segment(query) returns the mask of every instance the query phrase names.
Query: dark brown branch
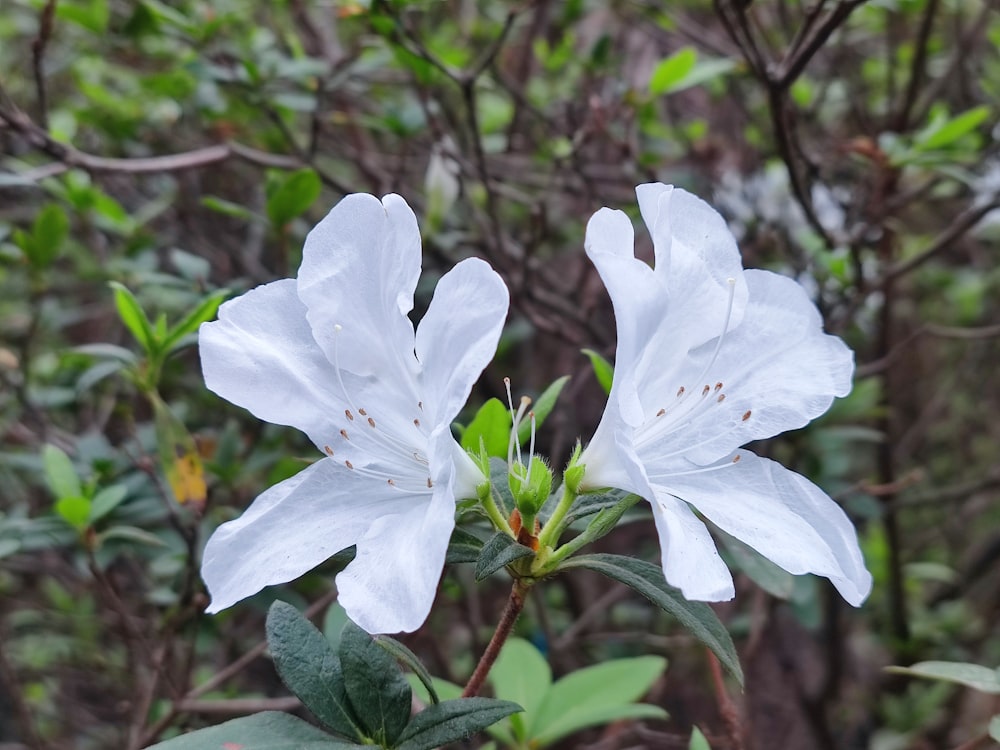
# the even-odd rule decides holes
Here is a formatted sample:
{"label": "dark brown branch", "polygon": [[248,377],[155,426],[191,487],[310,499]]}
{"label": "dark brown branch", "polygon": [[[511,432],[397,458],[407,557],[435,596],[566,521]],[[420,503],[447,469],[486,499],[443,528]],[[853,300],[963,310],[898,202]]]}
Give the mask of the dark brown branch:
{"label": "dark brown branch", "polygon": [[939,4],[939,0],[929,0],[925,9],[916,43],[907,87],[900,110],[897,114],[894,124],[894,130],[901,132],[905,131],[908,125],[922,85],[925,71],[930,35]]}
{"label": "dark brown branch", "polygon": [[801,41],[797,48],[793,49],[789,57],[782,64],[778,72],[772,79],[775,84],[784,89],[790,87],[797,79],[814,56],[823,46],[829,37],[837,30],[856,8],[863,4],[867,0],[844,0],[834,7],[819,25],[814,27],[811,33]]}
{"label": "dark brown branch", "polygon": [[44,130],[48,131],[48,113],[47,92],[44,71],[44,57],[46,48],[52,33],[54,16],[57,0],[48,0],[40,13],[40,20],[38,36],[32,41],[32,51],[33,71],[35,80],[39,122]]}

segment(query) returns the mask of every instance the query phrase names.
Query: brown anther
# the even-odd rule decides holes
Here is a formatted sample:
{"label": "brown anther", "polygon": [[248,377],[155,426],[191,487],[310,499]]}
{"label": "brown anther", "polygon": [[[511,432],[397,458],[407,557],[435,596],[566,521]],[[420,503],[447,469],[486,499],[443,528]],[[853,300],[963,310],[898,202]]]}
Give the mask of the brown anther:
{"label": "brown anther", "polygon": [[370,417],[368,417],[367,421],[370,427],[375,428],[376,425],[374,419]]}
{"label": "brown anther", "polygon": [[432,489],[433,485],[432,481],[430,477],[429,476],[427,479],[427,487]]}
{"label": "brown anther", "polygon": [[359,408],[358,411],[361,416],[367,416],[367,413],[365,409],[363,408]]}
{"label": "brown anther", "polygon": [[387,479],[388,486],[389,485],[394,487],[396,486],[394,480],[390,478],[391,479]]}
{"label": "brown anther", "polygon": [[742,417],[742,421],[746,421],[750,418],[751,414],[751,410],[747,410]]}
{"label": "brown anther", "polygon": [[678,389],[676,396],[678,397],[682,396],[685,392],[685,388],[686,387],[682,386]]}
{"label": "brown anther", "polygon": [[341,428],[340,433],[341,437],[345,439],[345,440],[349,440],[349,438],[346,430]]}
{"label": "brown anther", "polygon": [[347,468],[352,469],[354,468],[352,463],[348,460],[345,460],[345,464]]}
{"label": "brown anther", "polygon": [[707,395],[710,391],[711,390],[710,386],[706,384],[703,389],[702,394],[703,396]]}
{"label": "brown anther", "polygon": [[718,391],[722,389],[723,388],[723,384],[721,381],[717,382],[715,386],[715,390]]}
{"label": "brown anther", "polygon": [[656,413],[656,417],[658,417],[663,416],[666,412],[667,411],[663,408],[662,408]]}
{"label": "brown anther", "polygon": [[334,454],[334,450],[328,445],[324,445],[324,450],[328,455],[333,456]]}
{"label": "brown anther", "polygon": [[345,415],[350,421],[354,421],[354,416],[350,410],[349,409],[345,409]]}
{"label": "brown anther", "polygon": [[418,408],[422,410],[423,406],[423,405],[422,401],[418,401]]}
{"label": "brown anther", "polygon": [[418,419],[414,419],[413,422],[416,427],[420,427],[420,420]]}
{"label": "brown anther", "polygon": [[726,397],[727,396],[723,393],[718,396],[717,401],[718,402],[720,403],[724,401]]}
{"label": "brown anther", "polygon": [[741,460],[741,456],[738,454],[732,459],[732,463],[734,464],[737,463]]}

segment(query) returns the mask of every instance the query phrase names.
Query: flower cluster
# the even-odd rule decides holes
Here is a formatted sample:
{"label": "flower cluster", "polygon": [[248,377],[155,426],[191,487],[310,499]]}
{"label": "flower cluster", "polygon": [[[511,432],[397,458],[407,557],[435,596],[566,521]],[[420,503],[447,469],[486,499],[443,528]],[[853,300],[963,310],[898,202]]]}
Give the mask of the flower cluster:
{"label": "flower cluster", "polygon": [[[269,422],[297,427],[308,435],[323,456],[307,469],[262,493],[242,516],[219,527],[206,546],[202,571],[212,597],[210,612],[223,609],[269,585],[290,581],[347,547],[356,546],[356,557],[336,578],[340,601],[352,619],[369,632],[413,631],[430,612],[460,500],[482,498],[489,479],[452,436],[451,425],[493,355],[508,311],[508,290],[484,261],[466,259],[441,278],[425,316],[415,331],[408,316],[420,270],[421,242],[415,217],[401,197],[346,196],[308,236],[298,276],[259,287],[221,306],[218,321],[202,325],[199,347],[208,388]],[[852,525],[842,510],[808,479],[738,447],[807,424],[850,390],[854,357],[841,340],[824,333],[818,311],[797,283],[776,274],[742,268],[738,249],[721,216],[699,199],[680,189],[650,183],[637,189],[641,213],[654,238],[655,268],[634,257],[632,224],[623,212],[601,209],[587,227],[586,249],[610,292],[619,332],[615,374],[607,409],[593,438],[574,464],[584,469],[578,490],[615,487],[649,500],[659,535],[665,578],[691,599],[715,601],[733,597],[732,576],[721,561],[704,519],[749,545],[789,572],[827,576],[850,604],[859,605],[872,587]]]}

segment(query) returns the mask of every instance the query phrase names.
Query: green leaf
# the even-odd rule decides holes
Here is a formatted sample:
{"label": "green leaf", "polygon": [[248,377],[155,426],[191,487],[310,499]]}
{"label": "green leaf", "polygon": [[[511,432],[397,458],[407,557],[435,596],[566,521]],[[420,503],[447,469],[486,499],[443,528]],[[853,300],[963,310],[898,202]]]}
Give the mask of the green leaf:
{"label": "green leaf", "polygon": [[365,736],[353,711],[346,691],[340,661],[323,634],[293,606],[281,601],[275,601],[269,609],[266,624],[267,640],[276,670],[284,683],[325,726],[341,735],[362,740]]}
{"label": "green leaf", "polygon": [[527,641],[519,638],[511,638],[504,645],[490,673],[488,678],[494,689],[494,694],[516,702],[523,707],[525,713],[511,716],[509,722],[515,738],[523,745],[529,740],[529,727],[541,706],[552,683],[551,670],[548,663],[539,651]]}
{"label": "green leaf", "polygon": [[1000,742],[1000,714],[999,714],[991,718],[988,728],[988,733],[991,739]]}
{"label": "green leaf", "polygon": [[68,523],[76,529],[81,530],[87,527],[91,511],[91,502],[88,498],[80,496],[62,496],[55,504],[54,508],[56,513]]}
{"label": "green leaf", "polygon": [[699,728],[696,725],[692,730],[691,736],[689,741],[688,750],[712,750],[706,738]]}
{"label": "green leaf", "polygon": [[795,585],[795,577],[766,558],[748,545],[726,533],[717,527],[713,527],[717,537],[722,543],[723,549],[728,553],[727,557],[732,559],[734,566],[741,570],[752,580],[771,595],[784,600],[791,598]]}
{"label": "green leaf", "polygon": [[89,519],[90,523],[95,523],[113,510],[124,501],[128,493],[128,488],[124,485],[113,485],[99,491],[94,497],[90,508]]}
{"label": "green leaf", "polygon": [[291,715],[270,711],[235,719],[213,727],[195,731],[153,746],[147,750],[219,750],[223,748],[238,748],[242,750],[344,750],[360,746],[336,740],[321,730]]}
{"label": "green leaf", "polygon": [[610,393],[612,385],[614,371],[613,367],[605,358],[595,351],[590,349],[583,349],[582,353],[586,355],[590,361],[596,377],[606,395]]}
{"label": "green leaf", "polygon": [[[571,376],[562,376],[553,382],[545,389],[532,406],[532,411],[534,412],[536,429],[541,427],[547,417],[553,409],[562,390]],[[526,444],[530,438],[531,425],[530,420],[524,420],[519,427],[518,438],[522,444]],[[501,457],[506,457],[505,451]],[[506,444],[503,449],[506,451]]]}
{"label": "green leaf", "polygon": [[964,136],[975,130],[989,115],[989,107],[980,105],[950,119],[943,118],[935,119],[926,127],[914,136],[914,146],[917,150],[924,151],[940,150],[951,145]]}
{"label": "green leaf", "polygon": [[412,696],[411,688],[394,659],[365,632],[349,620],[342,634],[339,653],[348,699],[367,736],[384,746],[393,745],[409,721]]}
{"label": "green leaf", "polygon": [[689,46],[681,49],[661,61],[653,70],[649,83],[649,91],[655,95],[665,94],[678,89],[686,77],[694,68],[697,61],[697,53],[695,49]]}
{"label": "green leaf", "polygon": [[483,548],[483,541],[476,535],[460,527],[456,527],[452,534],[446,554],[446,564],[477,562]]}
{"label": "green leaf", "polygon": [[528,547],[522,545],[503,532],[497,532],[484,544],[476,565],[475,576],[477,581],[483,580],[501,568],[521,558],[534,555],[534,551]]}
{"label": "green leaf", "polygon": [[496,398],[491,398],[482,405],[461,436],[461,444],[462,448],[475,454],[479,454],[481,443],[485,448],[488,456],[507,459],[508,445],[512,423],[512,419],[508,408]]}
{"label": "green leaf", "polygon": [[44,206],[37,215],[33,224],[30,238],[29,247],[23,247],[32,265],[38,269],[48,268],[57,256],[67,236],[69,227],[69,221],[65,212],[60,205],[51,203]]}
{"label": "green leaf", "polygon": [[63,450],[52,444],[46,444],[42,450],[43,467],[48,485],[57,499],[72,497],[81,497],[83,492],[79,477],[69,457]]}
{"label": "green leaf", "polygon": [[475,697],[446,701],[430,706],[413,718],[400,738],[397,750],[431,750],[467,738],[504,718],[522,710],[520,706],[509,701]]}
{"label": "green leaf", "polygon": [[712,651],[743,687],[743,675],[735,647],[728,632],[710,607],[702,602],[692,602],[685,599],[679,590],[667,584],[658,565],[628,557],[608,554],[595,554],[570,558],[560,566],[560,570],[580,567],[593,570],[628,585],[671,615],[694,636]]}
{"label": "green leaf", "polygon": [[424,686],[431,700],[435,704],[441,702],[433,685],[433,678],[415,653],[402,643],[388,635],[377,635],[373,637],[375,643],[384,649],[399,662],[410,668]]}
{"label": "green leaf", "polygon": [[206,196],[201,199],[200,203],[211,210],[224,215],[249,221],[263,221],[263,218],[258,216],[249,209],[243,205],[213,196]]}
{"label": "green leaf", "polygon": [[273,226],[280,228],[285,226],[295,218],[306,212],[319,196],[321,189],[321,182],[316,172],[308,168],[304,168],[291,173],[284,180],[280,181],[275,189],[267,196],[266,205],[267,215]]}
{"label": "green leaf", "polygon": [[196,332],[201,324],[214,318],[220,305],[230,294],[229,289],[220,289],[211,293],[200,302],[178,323],[169,330],[162,344],[162,348],[165,353],[169,353],[179,346],[185,337]]}
{"label": "green leaf", "polygon": [[906,667],[891,666],[886,668],[888,672],[960,684],[990,694],[1000,694],[1000,670],[971,663],[936,661],[925,661]]}
{"label": "green leaf", "polygon": [[115,303],[120,318],[146,353],[152,356],[158,351],[157,344],[150,321],[136,299],[132,292],[119,282],[108,282],[114,291]]}
{"label": "green leaf", "polygon": [[586,727],[598,725],[625,718],[666,718],[666,712],[660,707],[634,704],[662,674],[666,667],[666,659],[656,656],[643,656],[633,658],[619,659],[578,670],[563,677],[552,686],[531,725],[531,739],[534,745],[548,745],[569,734]]}
{"label": "green leaf", "polygon": [[108,541],[117,539],[132,543],[136,543],[153,547],[165,547],[167,543],[157,535],[140,528],[132,526],[121,525],[110,528],[98,535],[98,544],[102,545]]}

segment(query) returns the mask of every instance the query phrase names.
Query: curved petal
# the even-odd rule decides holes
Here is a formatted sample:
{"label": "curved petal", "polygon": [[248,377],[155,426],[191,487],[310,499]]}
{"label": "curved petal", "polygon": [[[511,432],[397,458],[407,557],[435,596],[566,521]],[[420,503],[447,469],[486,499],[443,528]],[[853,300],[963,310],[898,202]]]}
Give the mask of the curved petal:
{"label": "curved petal", "polygon": [[397,515],[414,509],[414,498],[348,469],[330,459],[324,459],[262,493],[239,518],[221,525],[208,540],[203,556],[202,575],[212,597],[208,612],[218,612],[270,585],[291,581],[363,538],[367,530],[384,517]]}
{"label": "curved petal", "polygon": [[687,599],[701,601],[728,601],[736,595],[731,574],[720,556],[705,524],[697,518],[687,505],[657,487],[656,495],[652,502],[654,518],[660,541],[662,566],[667,583],[680,589]]}
{"label": "curved petal", "polygon": [[465,403],[475,382],[494,355],[507,314],[509,302],[508,291],[500,277],[482,260],[471,258],[458,264],[440,279],[429,307],[417,330],[415,344],[417,357],[422,366],[421,383],[424,400],[424,412],[432,425],[451,423]]}
{"label": "curved petal", "polygon": [[412,307],[413,292],[420,272],[421,242],[415,216],[403,199],[395,195],[388,195],[380,201],[371,195],[353,194],[342,199],[307,236],[298,277],[298,295],[308,309],[307,315],[315,337],[331,362],[343,369],[361,376],[373,375],[383,379],[397,381],[399,388],[407,388],[416,403],[415,378],[418,368],[413,352],[414,338],[413,327],[407,316]]}
{"label": "curved petal", "polygon": [[616,371],[609,400],[609,409],[618,411],[626,423],[635,426],[641,423],[643,416],[638,391],[638,375],[636,364],[643,355],[647,342],[655,335],[667,312],[668,297],[666,289],[656,278],[648,265],[634,256],[632,226],[627,216],[620,211],[604,208],[595,213],[588,224],[585,242],[586,252],[596,267],[610,295],[615,315],[618,338],[616,354]]}
{"label": "curved petal", "polygon": [[338,399],[331,366],[314,340],[306,316],[306,309],[297,296],[295,281],[288,279],[261,286],[223,304],[219,309],[218,320],[202,324],[199,331],[199,349],[206,386],[222,398],[247,409],[262,420],[295,427],[307,433],[317,446],[322,446],[331,434],[336,434],[334,415],[343,413],[344,405]]}
{"label": "curved petal", "polygon": [[871,590],[872,577],[865,568],[854,527],[844,511],[820,489],[802,476],[783,467],[779,463],[740,450],[738,463],[727,462],[715,470],[658,478],[653,480],[671,494],[688,502],[718,527],[747,544],[787,571],[794,574],[811,573],[829,578],[847,602],[858,607]]}
{"label": "curved petal", "polygon": [[[801,286],[793,280],[767,271],[746,271],[751,297],[741,325],[727,334],[715,358],[716,341],[709,342],[686,358],[684,370],[675,374],[677,384],[696,389],[712,384],[713,395],[676,437],[674,451],[698,463],[710,463],[729,454],[742,444],[802,427],[828,410],[835,396],[843,396],[850,392],[853,369],[853,353],[839,338],[823,333],[821,316]],[[672,452],[668,443],[661,446],[661,456]],[[724,384],[718,396],[714,391],[715,383]],[[700,374],[704,376],[701,382],[692,381]]]}
{"label": "curved petal", "polygon": [[434,460],[450,453],[445,444],[455,442],[444,428],[433,436],[432,467],[434,471],[434,487],[432,496],[396,515],[378,518],[357,542],[357,557],[337,577],[338,599],[353,621],[369,633],[412,632],[421,626],[431,609],[443,568],[447,548],[454,526],[455,504],[453,465],[447,460]]}

